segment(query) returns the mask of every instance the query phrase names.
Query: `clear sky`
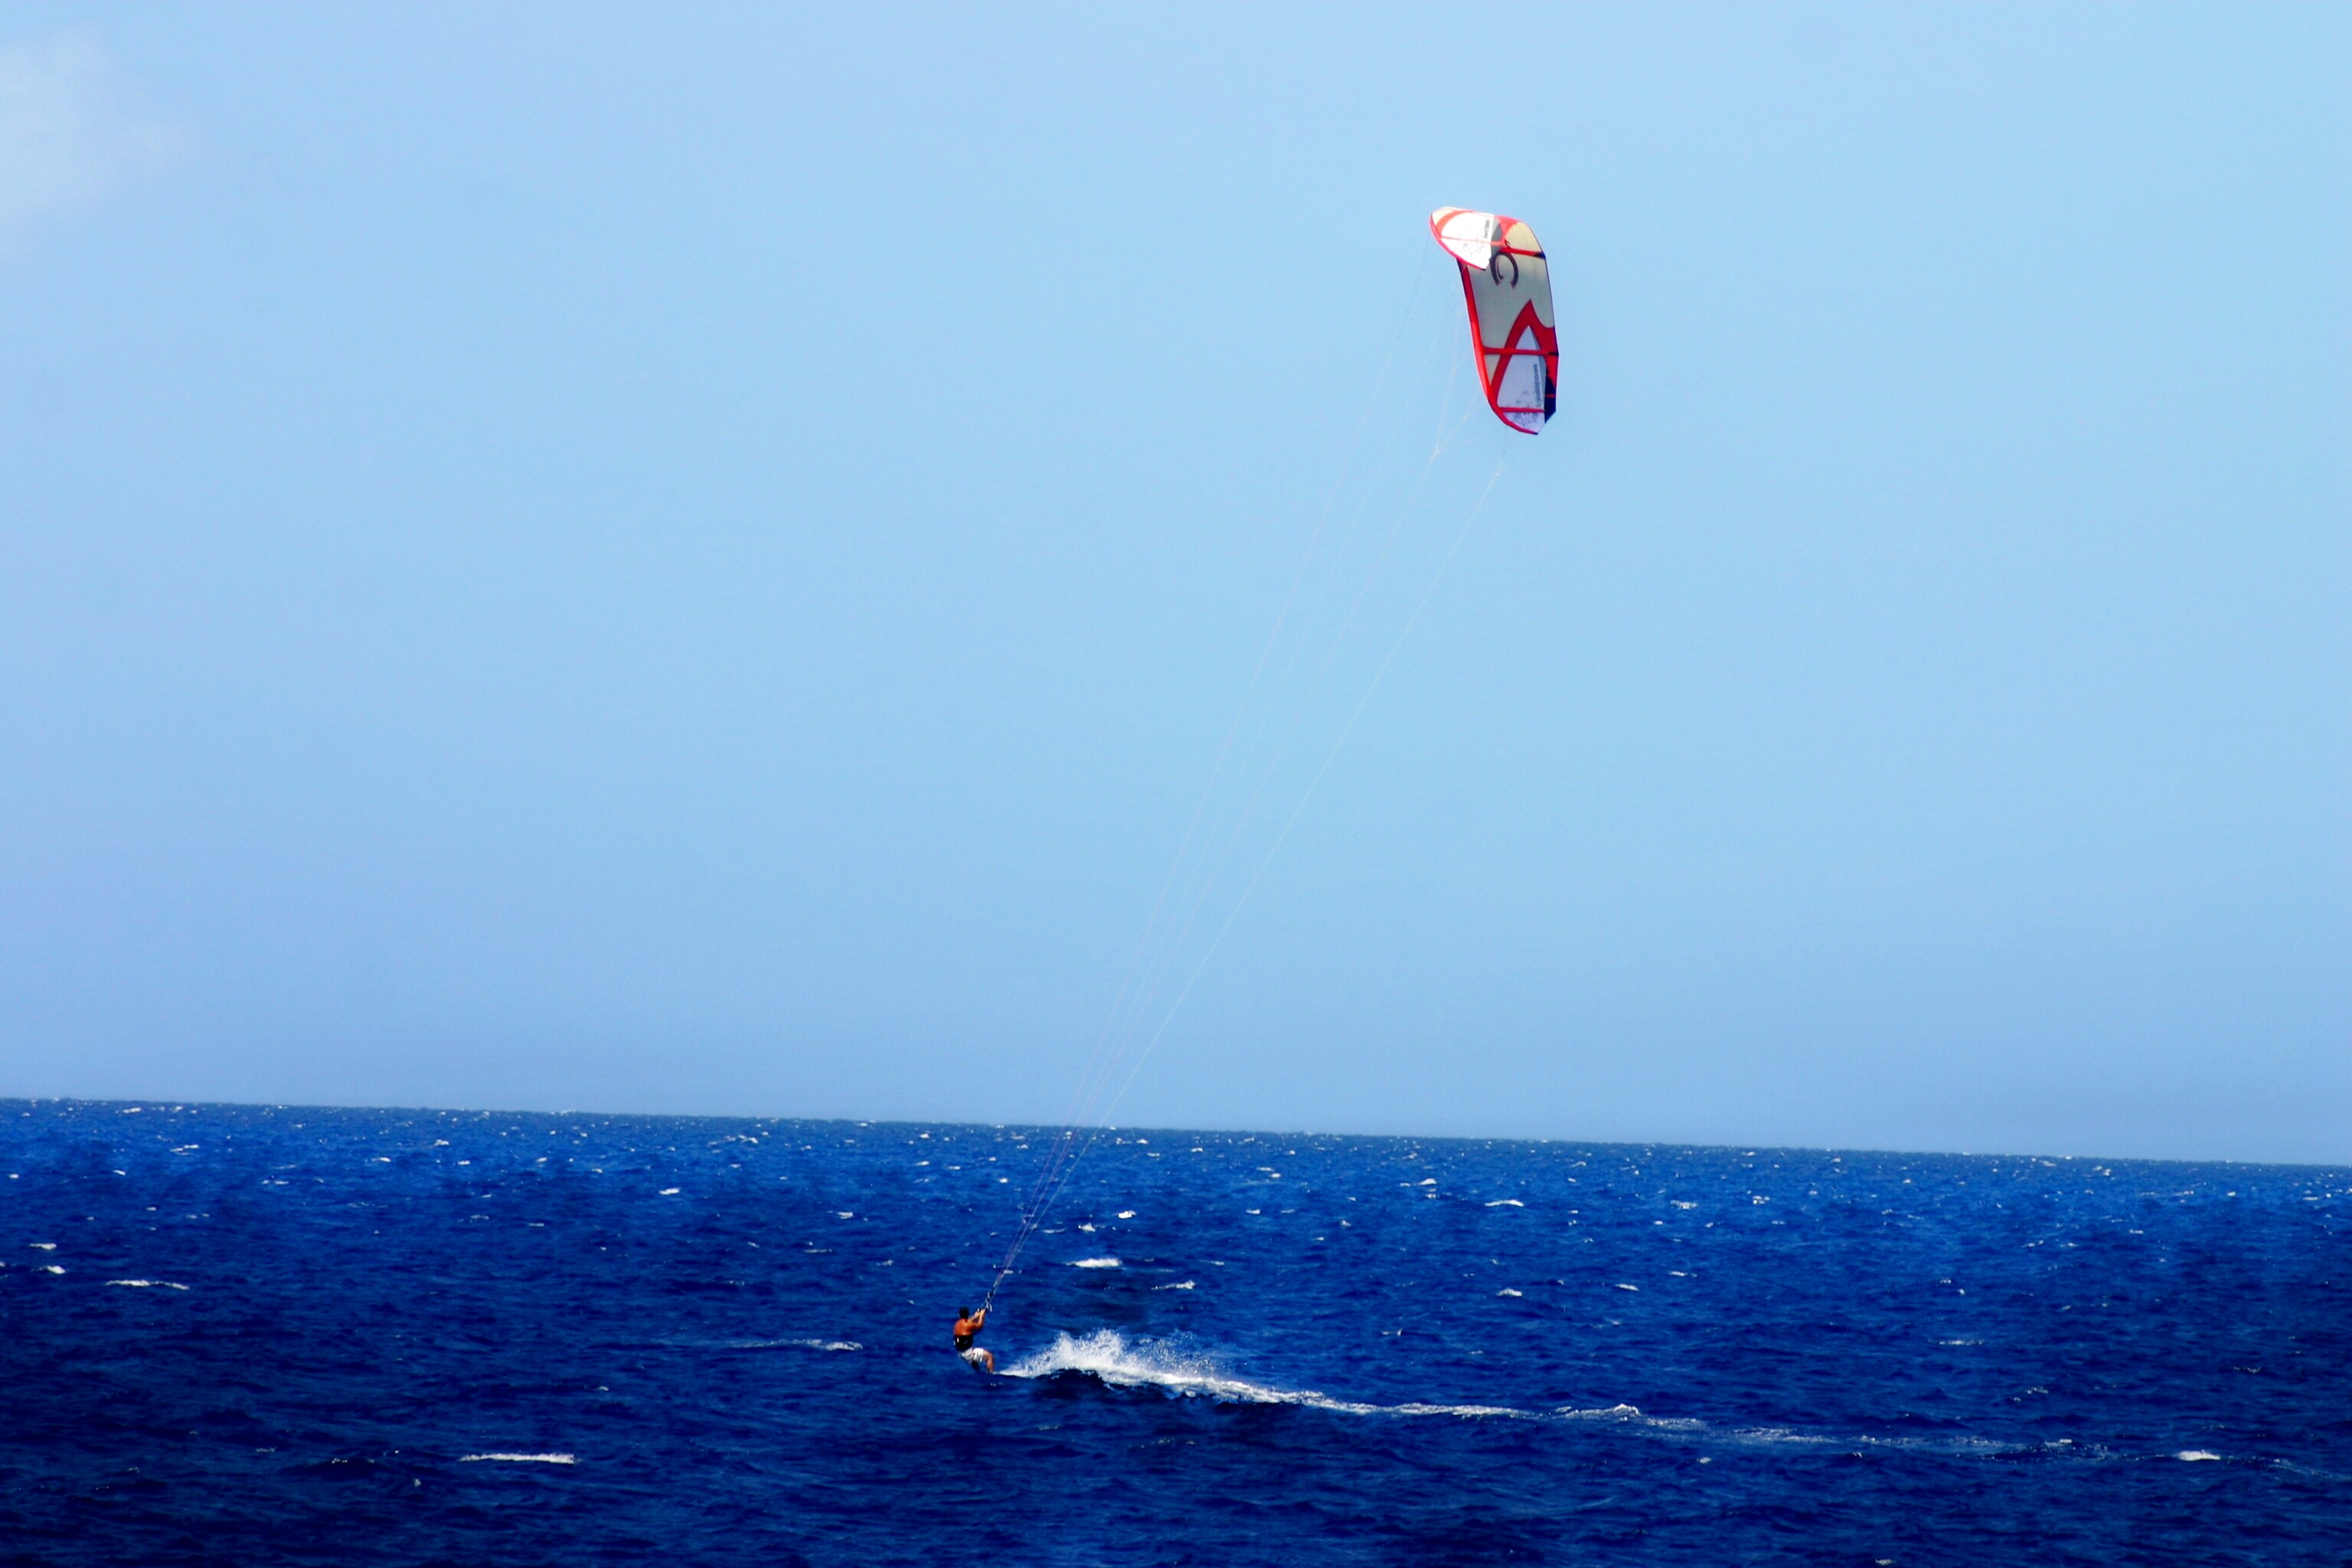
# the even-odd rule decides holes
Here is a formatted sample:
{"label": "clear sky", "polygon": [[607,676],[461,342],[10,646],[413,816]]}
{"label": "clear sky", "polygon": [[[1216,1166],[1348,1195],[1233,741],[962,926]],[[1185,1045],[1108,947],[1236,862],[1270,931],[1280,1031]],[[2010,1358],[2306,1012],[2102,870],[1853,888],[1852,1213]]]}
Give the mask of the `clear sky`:
{"label": "clear sky", "polygon": [[[1237,711],[1300,727],[1234,866],[1175,969],[1201,976],[1117,1110],[1122,1123],[2352,1161],[2352,13],[2337,6],[1740,6],[977,12],[964,8],[14,7],[0,16],[0,1093],[1040,1121],[1062,1115]],[[1535,440],[1465,420],[1460,310],[1423,224],[1440,204],[1522,216],[1550,248],[1565,346],[1563,416]],[[1331,679],[1243,699],[1300,562]]]}

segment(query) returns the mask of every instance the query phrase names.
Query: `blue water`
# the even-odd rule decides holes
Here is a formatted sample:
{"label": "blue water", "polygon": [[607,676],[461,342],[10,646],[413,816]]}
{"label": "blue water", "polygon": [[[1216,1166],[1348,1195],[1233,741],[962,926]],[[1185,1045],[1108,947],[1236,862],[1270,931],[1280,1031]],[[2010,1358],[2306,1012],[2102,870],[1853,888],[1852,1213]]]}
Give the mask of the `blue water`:
{"label": "blue water", "polygon": [[1107,1137],[1083,1163],[983,1334],[1005,1375],[970,1372],[946,1342],[954,1310],[982,1295],[1046,1138],[982,1127],[0,1101],[0,1561],[11,1563],[2344,1563],[2352,1546],[2352,1172],[2312,1168],[1164,1132]]}

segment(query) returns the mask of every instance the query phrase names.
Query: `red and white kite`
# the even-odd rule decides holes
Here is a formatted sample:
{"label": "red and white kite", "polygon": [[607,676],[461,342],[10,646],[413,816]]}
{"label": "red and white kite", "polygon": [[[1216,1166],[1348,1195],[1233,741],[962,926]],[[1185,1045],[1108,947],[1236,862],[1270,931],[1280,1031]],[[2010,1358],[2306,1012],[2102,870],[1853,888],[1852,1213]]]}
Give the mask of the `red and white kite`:
{"label": "red and white kite", "polygon": [[1462,277],[1476,363],[1490,407],[1506,425],[1527,434],[1538,433],[1555,411],[1559,353],[1546,255],[1530,228],[1519,219],[1447,206],[1431,215],[1430,228],[1438,244],[1456,259]]}

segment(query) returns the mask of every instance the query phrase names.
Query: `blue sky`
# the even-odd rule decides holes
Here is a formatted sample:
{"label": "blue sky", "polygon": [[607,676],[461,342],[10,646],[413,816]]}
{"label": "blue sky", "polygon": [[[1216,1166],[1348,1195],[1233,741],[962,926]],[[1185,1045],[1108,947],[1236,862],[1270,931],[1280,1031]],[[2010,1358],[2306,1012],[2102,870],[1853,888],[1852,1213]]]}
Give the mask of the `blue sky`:
{"label": "blue sky", "polygon": [[[1484,20],[1443,9],[1106,11],[31,7],[0,24],[0,1092],[999,1120],[1063,1114],[1235,719],[1296,735],[1179,944],[1116,1117],[1131,1123],[2352,1161],[2352,683],[2346,13],[2323,7],[1584,7]],[[1533,441],[1465,413],[1459,305],[1423,223],[1442,204],[1522,216],[1551,250],[1565,348],[1563,416]],[[1283,625],[1327,679],[1250,685],[1295,576],[1307,606]]]}

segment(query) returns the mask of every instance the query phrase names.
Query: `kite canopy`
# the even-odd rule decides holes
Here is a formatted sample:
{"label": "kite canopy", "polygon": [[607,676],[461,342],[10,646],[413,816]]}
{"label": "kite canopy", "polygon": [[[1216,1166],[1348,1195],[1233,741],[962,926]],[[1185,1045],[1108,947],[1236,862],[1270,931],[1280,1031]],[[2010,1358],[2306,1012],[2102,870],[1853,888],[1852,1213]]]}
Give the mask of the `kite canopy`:
{"label": "kite canopy", "polygon": [[1559,354],[1546,257],[1531,229],[1520,219],[1446,206],[1431,215],[1430,226],[1435,240],[1458,262],[1468,310],[1474,351],[1489,406],[1505,424],[1528,435],[1539,432],[1555,410]]}

